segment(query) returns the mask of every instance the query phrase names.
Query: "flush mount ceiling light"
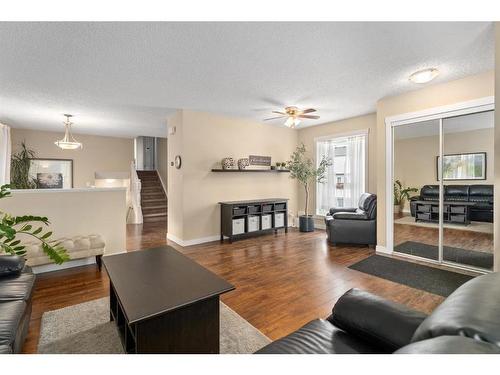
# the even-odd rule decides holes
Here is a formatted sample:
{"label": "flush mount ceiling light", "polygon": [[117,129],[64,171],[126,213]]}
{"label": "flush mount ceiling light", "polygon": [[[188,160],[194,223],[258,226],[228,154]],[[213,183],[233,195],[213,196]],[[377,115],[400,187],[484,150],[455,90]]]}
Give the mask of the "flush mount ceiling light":
{"label": "flush mount ceiling light", "polygon": [[438,76],[439,72],[437,69],[433,68],[428,68],[430,69],[426,69],[415,72],[409,76],[409,80],[415,83],[419,84],[423,84],[429,82]]}
{"label": "flush mount ceiling light", "polygon": [[83,147],[82,143],[79,142],[75,140],[71,133],[71,127],[73,124],[70,120],[73,116],[70,114],[65,114],[63,115],[67,118],[66,119],[63,123],[65,127],[65,134],[63,139],[58,141],[53,142],[62,149],[67,149],[71,150],[78,149],[78,148],[82,149]]}

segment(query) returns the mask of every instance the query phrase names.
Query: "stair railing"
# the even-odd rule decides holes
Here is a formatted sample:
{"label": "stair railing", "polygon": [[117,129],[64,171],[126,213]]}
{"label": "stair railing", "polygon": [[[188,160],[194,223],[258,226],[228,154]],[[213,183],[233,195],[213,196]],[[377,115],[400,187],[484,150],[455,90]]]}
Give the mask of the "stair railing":
{"label": "stair railing", "polygon": [[136,169],[135,161],[132,160],[130,170],[130,186],[129,186],[131,206],[129,209],[131,209],[132,218],[130,219],[130,223],[137,224],[142,224],[143,220],[141,202],[141,182],[137,174]]}

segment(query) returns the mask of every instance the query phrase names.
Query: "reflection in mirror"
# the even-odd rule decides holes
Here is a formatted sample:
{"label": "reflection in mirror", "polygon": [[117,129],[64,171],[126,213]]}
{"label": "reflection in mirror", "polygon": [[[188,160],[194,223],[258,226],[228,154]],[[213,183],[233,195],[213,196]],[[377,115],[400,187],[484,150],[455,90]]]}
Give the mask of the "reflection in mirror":
{"label": "reflection in mirror", "polygon": [[443,119],[443,149],[444,161],[443,165],[444,193],[444,203],[443,210],[444,220],[443,243],[443,261],[449,262],[463,266],[493,270],[493,165],[494,133],[494,111],[490,111],[451,118]]}
{"label": "reflection in mirror", "polygon": [[432,259],[437,261],[439,257],[439,219],[438,215],[439,201],[439,187],[436,181],[436,157],[439,153],[440,138],[439,120],[430,121],[397,126],[393,128],[393,141],[394,215],[393,231],[394,235],[394,251],[405,255],[409,255]]}

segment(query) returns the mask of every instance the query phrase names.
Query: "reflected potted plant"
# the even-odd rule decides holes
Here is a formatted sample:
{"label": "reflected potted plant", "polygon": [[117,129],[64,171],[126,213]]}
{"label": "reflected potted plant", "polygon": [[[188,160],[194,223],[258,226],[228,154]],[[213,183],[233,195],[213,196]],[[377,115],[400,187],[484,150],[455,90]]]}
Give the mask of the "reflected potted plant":
{"label": "reflected potted plant", "polygon": [[410,199],[411,195],[409,194],[413,192],[418,192],[417,188],[408,187],[404,187],[400,180],[396,180],[394,183],[394,213],[399,214],[403,210],[405,201]]}
{"label": "reflected potted plant", "polygon": [[309,200],[310,186],[315,182],[322,183],[326,182],[326,169],[333,164],[330,159],[325,156],[323,156],[317,168],[314,164],[313,160],[306,155],[306,149],[304,144],[300,144],[291,155],[291,159],[286,164],[286,165],[290,171],[290,178],[296,179],[300,184],[304,186],[305,192],[305,214],[300,216],[299,217],[299,230],[302,232],[309,232],[314,231],[314,222],[313,215],[309,215],[308,211],[309,205]]}

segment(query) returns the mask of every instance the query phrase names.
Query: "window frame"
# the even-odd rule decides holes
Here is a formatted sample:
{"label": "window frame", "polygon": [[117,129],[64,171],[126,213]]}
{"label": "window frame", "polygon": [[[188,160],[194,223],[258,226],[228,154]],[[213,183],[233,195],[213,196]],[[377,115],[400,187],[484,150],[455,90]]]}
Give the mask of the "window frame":
{"label": "window frame", "polygon": [[[365,136],[365,156],[364,160],[365,166],[365,189],[367,189],[369,184],[369,154],[370,128],[363,129],[349,132],[335,133],[331,134],[317,137],[314,138],[314,161],[316,168],[318,165],[318,142],[328,140],[332,140],[346,138],[354,136]],[[318,201],[317,199],[319,182],[315,181],[314,200],[314,216],[318,218],[322,218],[326,216],[326,215],[318,213]]]}

